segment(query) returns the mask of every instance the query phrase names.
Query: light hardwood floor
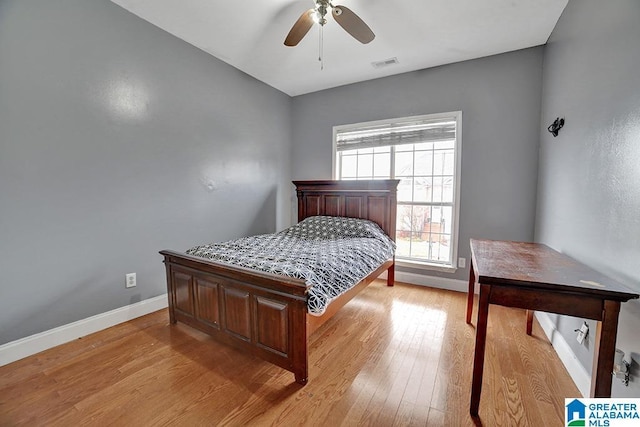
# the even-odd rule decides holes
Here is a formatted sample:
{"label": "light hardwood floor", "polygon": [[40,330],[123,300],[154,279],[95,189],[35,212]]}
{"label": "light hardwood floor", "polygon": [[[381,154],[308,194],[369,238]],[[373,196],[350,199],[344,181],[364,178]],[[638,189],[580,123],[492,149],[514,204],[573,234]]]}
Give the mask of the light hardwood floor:
{"label": "light hardwood floor", "polygon": [[402,284],[389,288],[377,280],[354,299],[311,338],[309,384],[303,387],[295,383],[292,374],[272,365],[212,342],[207,336],[184,325],[169,326],[166,309],[74,341],[0,368],[0,425],[56,426],[239,425],[346,425],[512,426],[519,425],[544,426],[564,425],[564,398],[581,396],[536,322],[532,338],[525,335],[525,311],[495,306],[490,308],[480,422],[468,416],[475,329],[464,322],[466,294]]}

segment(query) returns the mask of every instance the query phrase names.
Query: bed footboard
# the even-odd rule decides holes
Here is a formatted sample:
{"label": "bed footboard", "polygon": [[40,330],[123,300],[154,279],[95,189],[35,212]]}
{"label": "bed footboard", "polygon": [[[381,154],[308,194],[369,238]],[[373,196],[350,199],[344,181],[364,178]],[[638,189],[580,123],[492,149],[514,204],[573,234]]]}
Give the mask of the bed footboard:
{"label": "bed footboard", "polygon": [[304,281],[236,267],[231,267],[181,253],[166,250],[159,252],[163,255],[166,268],[170,323],[182,322],[208,334],[218,341],[236,347],[294,373],[296,382],[305,385],[308,380],[308,366],[306,321],[307,309],[306,301],[307,287]]}

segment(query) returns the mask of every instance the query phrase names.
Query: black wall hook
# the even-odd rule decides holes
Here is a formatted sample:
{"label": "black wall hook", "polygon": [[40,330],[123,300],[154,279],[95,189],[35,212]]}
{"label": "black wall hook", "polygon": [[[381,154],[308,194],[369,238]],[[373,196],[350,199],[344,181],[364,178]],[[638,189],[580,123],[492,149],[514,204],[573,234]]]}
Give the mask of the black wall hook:
{"label": "black wall hook", "polygon": [[565,122],[564,118],[559,118],[559,117],[546,129],[555,137],[557,136],[560,129],[564,126]]}

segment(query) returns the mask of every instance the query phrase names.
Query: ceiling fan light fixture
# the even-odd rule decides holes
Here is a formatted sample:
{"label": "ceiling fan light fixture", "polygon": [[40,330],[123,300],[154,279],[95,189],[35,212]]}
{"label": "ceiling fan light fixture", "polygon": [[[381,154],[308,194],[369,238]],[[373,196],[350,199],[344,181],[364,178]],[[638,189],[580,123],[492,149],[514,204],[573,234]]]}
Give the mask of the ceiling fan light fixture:
{"label": "ceiling fan light fixture", "polygon": [[284,42],[285,46],[296,46],[308,32],[314,23],[319,24],[320,28],[320,36],[322,39],[322,28],[327,22],[326,16],[328,12],[345,31],[361,43],[366,44],[370,42],[375,38],[374,34],[365,22],[347,7],[339,5],[334,5],[328,0],[315,0],[315,7],[303,13],[294,24]]}

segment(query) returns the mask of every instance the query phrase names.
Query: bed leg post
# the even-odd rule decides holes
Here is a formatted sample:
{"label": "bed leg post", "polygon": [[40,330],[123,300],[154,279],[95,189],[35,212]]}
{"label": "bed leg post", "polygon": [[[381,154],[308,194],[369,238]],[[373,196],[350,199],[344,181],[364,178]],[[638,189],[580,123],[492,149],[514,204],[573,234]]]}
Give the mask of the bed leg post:
{"label": "bed leg post", "polygon": [[307,384],[309,375],[308,356],[308,337],[307,333],[308,323],[308,310],[306,298],[292,301],[290,305],[289,329],[290,333],[290,354],[291,366],[286,369],[294,373],[296,383],[303,385]]}
{"label": "bed leg post", "polygon": [[295,374],[295,379],[296,383],[297,383],[304,386],[305,385],[308,383],[308,376],[303,375]]}
{"label": "bed leg post", "polygon": [[171,268],[169,264],[169,259],[165,255],[163,263],[165,264],[166,276],[167,291],[168,303],[168,309],[170,324],[176,324],[177,322],[175,317],[174,306],[173,294],[172,289],[173,291],[173,285],[172,281],[173,277],[171,273]]}
{"label": "bed leg post", "polygon": [[170,324],[177,324],[177,320],[175,318],[173,307],[170,306],[168,309],[169,315]]}
{"label": "bed leg post", "polygon": [[387,286],[394,286],[395,278],[395,264],[392,264],[387,271]]}

